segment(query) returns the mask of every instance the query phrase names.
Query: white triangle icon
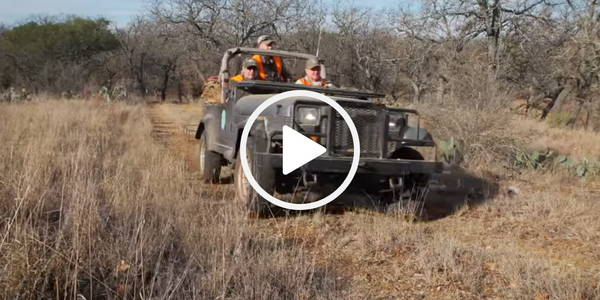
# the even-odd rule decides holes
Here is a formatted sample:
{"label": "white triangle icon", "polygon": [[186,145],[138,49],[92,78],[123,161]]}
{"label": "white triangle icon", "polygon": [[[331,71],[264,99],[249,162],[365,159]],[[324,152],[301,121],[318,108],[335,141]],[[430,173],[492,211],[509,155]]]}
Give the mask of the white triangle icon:
{"label": "white triangle icon", "polygon": [[286,175],[307,163],[326,152],[326,148],[300,133],[294,130],[288,126],[284,125],[283,128],[283,161],[282,165],[283,169],[283,174]]}

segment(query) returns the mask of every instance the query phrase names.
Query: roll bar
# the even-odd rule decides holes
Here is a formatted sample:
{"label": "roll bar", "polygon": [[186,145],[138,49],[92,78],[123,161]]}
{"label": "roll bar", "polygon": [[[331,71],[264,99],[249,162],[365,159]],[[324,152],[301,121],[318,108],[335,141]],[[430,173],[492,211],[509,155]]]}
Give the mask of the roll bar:
{"label": "roll bar", "polygon": [[256,54],[269,56],[292,57],[307,59],[307,60],[312,58],[316,59],[320,62],[321,66],[321,74],[324,79],[327,76],[323,76],[325,72],[324,60],[320,59],[314,55],[311,54],[294,52],[282,50],[270,50],[254,48],[246,47],[234,47],[226,50],[223,56],[221,66],[219,73],[219,80],[222,84],[224,80],[230,77],[230,74],[228,74],[228,64],[231,57],[241,54]]}

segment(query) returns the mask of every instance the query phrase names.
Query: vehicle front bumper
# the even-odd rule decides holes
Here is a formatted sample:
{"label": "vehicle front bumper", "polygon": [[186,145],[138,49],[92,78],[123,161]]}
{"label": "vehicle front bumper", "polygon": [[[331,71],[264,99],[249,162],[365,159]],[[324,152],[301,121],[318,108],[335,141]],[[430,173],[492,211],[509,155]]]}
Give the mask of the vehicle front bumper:
{"label": "vehicle front bumper", "polygon": [[[399,176],[411,174],[421,174],[442,173],[444,170],[443,162],[395,159],[361,158],[357,170],[357,174],[373,174],[389,176]],[[332,157],[322,156],[314,159],[296,170],[293,173],[305,171],[315,173],[349,173],[352,163],[352,157]],[[255,160],[258,166],[269,166],[273,168],[282,168],[282,162],[283,155],[274,153],[256,153]]]}

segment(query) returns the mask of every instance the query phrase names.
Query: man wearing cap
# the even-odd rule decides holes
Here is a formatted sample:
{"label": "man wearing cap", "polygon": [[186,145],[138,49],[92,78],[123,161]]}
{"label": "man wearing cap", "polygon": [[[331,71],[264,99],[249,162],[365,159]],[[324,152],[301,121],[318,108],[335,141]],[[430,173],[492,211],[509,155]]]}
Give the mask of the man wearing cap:
{"label": "man wearing cap", "polygon": [[255,60],[251,58],[247,58],[249,59],[244,60],[241,74],[231,77],[230,80],[240,81],[247,80],[251,80],[258,79],[257,76],[257,64]]}
{"label": "man wearing cap", "polygon": [[[289,73],[285,70],[281,57],[275,56],[264,56],[256,54],[252,58],[256,61],[258,70],[258,77],[264,80],[286,82],[289,77]],[[265,49],[269,50],[273,49],[274,42],[269,35],[262,35],[257,40],[259,49]]]}
{"label": "man wearing cap", "polygon": [[323,87],[329,86],[321,76],[321,66],[318,60],[314,58],[311,58],[306,61],[305,67],[305,71],[306,75],[296,81],[296,84],[300,84],[316,86],[325,86]]}

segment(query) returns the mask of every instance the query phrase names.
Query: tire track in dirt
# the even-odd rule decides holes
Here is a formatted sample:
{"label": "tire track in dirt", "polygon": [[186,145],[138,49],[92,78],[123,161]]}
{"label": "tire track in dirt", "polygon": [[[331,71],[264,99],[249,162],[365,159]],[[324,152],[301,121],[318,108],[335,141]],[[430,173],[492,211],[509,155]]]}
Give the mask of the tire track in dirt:
{"label": "tire track in dirt", "polygon": [[[197,156],[199,148],[198,141],[194,139],[195,129],[192,133],[191,128],[196,126],[199,121],[202,114],[202,108],[186,104],[162,103],[151,103],[149,106],[149,113],[153,126],[153,137],[175,154],[181,156],[185,159],[187,168],[193,173],[198,172],[198,160]],[[178,111],[188,112],[188,116],[184,117],[177,117]],[[195,119],[195,124],[191,122]]]}
{"label": "tire track in dirt", "polygon": [[[150,103],[148,106],[148,113],[153,129],[151,135],[172,154],[181,158],[184,162],[190,180],[201,185],[199,174],[199,141],[195,139],[195,132],[202,116],[203,110],[201,104],[159,103]],[[224,205],[223,201],[234,197],[233,185],[223,184],[212,186],[206,185],[201,194],[210,195],[208,202],[218,205]],[[222,171],[225,177],[228,170]]]}

